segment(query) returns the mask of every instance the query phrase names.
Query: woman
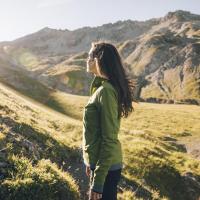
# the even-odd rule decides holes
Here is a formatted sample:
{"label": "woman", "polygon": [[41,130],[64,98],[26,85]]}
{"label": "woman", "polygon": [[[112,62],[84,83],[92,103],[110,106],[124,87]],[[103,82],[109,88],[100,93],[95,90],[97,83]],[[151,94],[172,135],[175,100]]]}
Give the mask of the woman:
{"label": "woman", "polygon": [[83,142],[82,140],[83,158],[86,169],[86,175],[90,178],[89,199],[92,200],[100,199],[105,200],[117,200],[117,185],[120,179],[123,166],[122,151],[121,144],[118,138],[118,134],[120,126],[121,117],[127,117],[129,113],[134,110],[132,105],[134,89],[135,89],[135,83],[128,79],[119,54],[115,46],[106,42],[101,41],[97,42],[93,42],[89,54],[87,61],[87,72],[95,74],[90,86],[90,97],[84,109],[83,118]]}

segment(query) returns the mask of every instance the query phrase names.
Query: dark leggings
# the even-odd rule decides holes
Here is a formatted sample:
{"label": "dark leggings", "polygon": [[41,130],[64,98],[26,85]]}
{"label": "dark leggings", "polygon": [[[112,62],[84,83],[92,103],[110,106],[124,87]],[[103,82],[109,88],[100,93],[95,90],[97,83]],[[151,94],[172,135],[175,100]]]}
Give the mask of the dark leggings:
{"label": "dark leggings", "polygon": [[[119,170],[108,171],[108,173],[106,177],[103,189],[102,197],[101,200],[117,200],[117,186],[119,182],[121,177],[121,173],[122,169],[117,169]],[[94,174],[94,170],[91,170],[90,183],[90,185],[93,179]]]}

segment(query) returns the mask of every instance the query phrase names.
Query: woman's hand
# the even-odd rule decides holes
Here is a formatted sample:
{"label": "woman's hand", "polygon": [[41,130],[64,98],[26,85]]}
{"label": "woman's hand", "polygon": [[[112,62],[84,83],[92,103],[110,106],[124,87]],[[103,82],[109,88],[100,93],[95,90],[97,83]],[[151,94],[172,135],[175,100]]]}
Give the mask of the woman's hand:
{"label": "woman's hand", "polygon": [[86,174],[89,178],[90,175],[90,172],[91,170],[89,166],[86,166]]}
{"label": "woman's hand", "polygon": [[100,193],[95,192],[91,190],[90,191],[89,196],[89,200],[101,200],[102,198],[102,194]]}
{"label": "woman's hand", "polygon": [[[91,190],[87,191],[89,192],[89,200],[101,200],[102,196],[102,194],[100,193],[95,192]],[[89,178],[91,174],[91,170],[90,167],[86,166],[86,174]]]}

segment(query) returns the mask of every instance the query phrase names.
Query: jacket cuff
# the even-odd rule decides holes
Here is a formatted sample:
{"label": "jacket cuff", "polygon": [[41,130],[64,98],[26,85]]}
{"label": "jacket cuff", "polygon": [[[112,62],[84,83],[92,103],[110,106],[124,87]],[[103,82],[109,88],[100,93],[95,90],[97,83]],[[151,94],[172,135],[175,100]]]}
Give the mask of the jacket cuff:
{"label": "jacket cuff", "polygon": [[92,184],[91,190],[93,190],[95,192],[99,193],[103,193],[103,185],[93,183],[95,184],[93,186]]}

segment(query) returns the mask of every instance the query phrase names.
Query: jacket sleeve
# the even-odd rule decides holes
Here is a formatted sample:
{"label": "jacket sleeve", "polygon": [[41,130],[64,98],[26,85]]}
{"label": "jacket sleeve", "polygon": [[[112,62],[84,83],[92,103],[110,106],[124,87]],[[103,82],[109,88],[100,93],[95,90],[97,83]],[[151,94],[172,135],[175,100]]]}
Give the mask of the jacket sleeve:
{"label": "jacket sleeve", "polygon": [[104,88],[100,90],[98,98],[98,103],[100,116],[101,134],[101,144],[99,154],[99,158],[97,162],[96,167],[94,171],[94,176],[93,181],[91,187],[92,190],[96,192],[102,193],[104,184],[109,168],[112,163],[113,154],[115,153],[114,151],[115,143],[117,143],[117,134],[118,128],[119,128],[117,119],[118,109],[117,97],[115,92],[111,89],[107,88]]}

